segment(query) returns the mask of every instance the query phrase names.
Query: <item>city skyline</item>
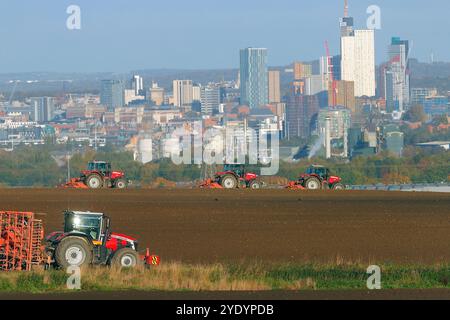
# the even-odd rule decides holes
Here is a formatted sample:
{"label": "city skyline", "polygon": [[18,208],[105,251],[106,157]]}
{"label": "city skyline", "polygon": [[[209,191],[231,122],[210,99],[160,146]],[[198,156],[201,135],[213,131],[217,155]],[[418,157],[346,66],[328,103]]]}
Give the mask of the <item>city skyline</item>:
{"label": "city skyline", "polygon": [[[269,66],[286,65],[296,60],[312,61],[326,54],[323,45],[325,40],[329,41],[332,55],[339,53],[339,20],[343,15],[343,1],[325,5],[307,6],[306,1],[258,2],[261,6],[257,8],[248,3],[241,4],[237,11],[231,2],[228,7],[218,9],[217,5],[203,0],[196,0],[197,7],[174,1],[178,9],[159,3],[135,0],[126,5],[120,1],[107,5],[78,0],[77,4],[81,7],[81,30],[67,30],[65,25],[67,17],[66,9],[71,3],[66,1],[56,4],[43,0],[38,4],[19,1],[6,5],[0,4],[1,36],[7,48],[0,53],[0,73],[41,71],[58,72],[120,72],[132,70],[165,68],[178,69],[198,69],[235,68],[240,64],[235,52],[242,47],[266,47],[269,52]],[[447,11],[424,7],[413,1],[406,3],[391,3],[387,1],[363,1],[350,1],[350,16],[355,17],[355,29],[364,29],[368,15],[366,11],[368,6],[375,4],[381,7],[382,29],[375,32],[377,65],[386,60],[386,48],[393,36],[409,39],[414,45],[410,57],[429,62],[432,52],[436,60],[450,60],[450,51],[444,41],[434,41],[435,37],[445,39],[446,21],[445,16],[439,17]],[[182,11],[194,18],[186,22],[180,15]],[[448,7],[448,2],[436,0],[437,5]],[[179,20],[183,20],[184,27],[180,33]],[[209,42],[202,41],[208,36]],[[122,41],[110,41],[117,38]]]}

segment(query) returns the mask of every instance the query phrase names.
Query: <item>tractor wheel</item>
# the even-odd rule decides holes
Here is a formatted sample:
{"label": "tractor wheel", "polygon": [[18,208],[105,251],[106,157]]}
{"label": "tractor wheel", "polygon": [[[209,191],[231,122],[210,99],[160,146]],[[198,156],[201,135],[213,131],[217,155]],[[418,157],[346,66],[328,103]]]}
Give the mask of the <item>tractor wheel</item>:
{"label": "tractor wheel", "polygon": [[125,189],[127,186],[127,184],[125,180],[123,179],[119,179],[115,181],[113,185],[115,187],[113,188],[121,189]]}
{"label": "tractor wheel", "polygon": [[309,178],[305,183],[305,185],[306,189],[311,190],[320,190],[321,188],[321,184],[319,180],[319,179],[312,177],[314,178]]}
{"label": "tractor wheel", "polygon": [[114,266],[120,268],[134,268],[139,265],[140,260],[139,257],[138,253],[134,250],[130,248],[122,248],[117,251],[113,256],[111,260],[111,266]]}
{"label": "tractor wheel", "polygon": [[88,265],[92,262],[92,251],[90,246],[86,240],[82,238],[76,237],[67,237],[60,242],[57,246],[55,253],[55,259],[58,266],[62,268],[66,268],[70,266],[74,266],[81,267]]}
{"label": "tractor wheel", "polygon": [[91,189],[98,189],[102,187],[103,185],[103,180],[99,175],[95,174],[88,176],[86,180],[86,185]]}
{"label": "tractor wheel", "polygon": [[333,187],[333,190],[340,191],[345,189],[344,185],[340,183],[336,183]]}
{"label": "tractor wheel", "polygon": [[257,180],[252,180],[254,181],[251,181],[249,185],[250,189],[261,189],[262,187],[262,186],[261,182]]}
{"label": "tractor wheel", "polygon": [[224,175],[220,180],[220,184],[223,188],[228,189],[236,189],[238,185],[238,182],[236,178],[232,175]]}

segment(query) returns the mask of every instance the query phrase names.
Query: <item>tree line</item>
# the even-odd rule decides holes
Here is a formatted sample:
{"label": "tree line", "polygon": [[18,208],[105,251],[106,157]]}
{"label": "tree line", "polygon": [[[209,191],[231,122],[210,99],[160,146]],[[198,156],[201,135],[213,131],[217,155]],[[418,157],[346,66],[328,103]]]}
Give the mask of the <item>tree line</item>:
{"label": "tree line", "polygon": [[[292,163],[281,162],[278,176],[292,180],[296,179],[310,164],[320,164],[329,167],[334,174],[341,176],[346,184],[373,184],[380,183],[391,184],[414,183],[433,183],[448,182],[450,174],[450,152],[443,150],[427,150],[411,147],[407,147],[402,158],[386,153],[368,157],[360,157],[350,160],[327,160],[319,158]],[[67,182],[68,162],[59,152],[59,157],[55,156],[55,150],[47,146],[26,146],[18,148],[12,152],[0,151],[0,185],[6,187],[54,187]],[[144,165],[134,160],[132,152],[118,151],[112,148],[104,151],[96,152],[90,149],[75,153],[70,160],[70,170],[72,178],[78,176],[79,172],[84,169],[90,160],[102,160],[111,161],[114,170],[123,170],[126,174],[128,179],[134,181],[136,186],[146,186],[161,178],[176,182],[195,182],[201,179],[203,170],[199,165],[176,165],[169,159],[159,160]],[[255,170],[258,174],[259,168],[250,166],[247,170]],[[216,170],[222,170],[219,165]]]}

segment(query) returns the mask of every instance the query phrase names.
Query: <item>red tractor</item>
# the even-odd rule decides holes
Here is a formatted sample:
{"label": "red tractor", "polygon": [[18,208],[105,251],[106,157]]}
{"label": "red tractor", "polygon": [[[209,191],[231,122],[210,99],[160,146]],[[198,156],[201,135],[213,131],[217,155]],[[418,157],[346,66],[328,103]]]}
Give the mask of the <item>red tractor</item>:
{"label": "red tractor", "polygon": [[216,188],[231,189],[242,188],[259,189],[263,187],[263,183],[258,179],[258,175],[254,173],[246,172],[244,165],[226,164],[224,168],[223,172],[216,173],[214,178],[206,181],[200,187],[207,188]]}
{"label": "red tractor", "polygon": [[105,187],[108,188],[112,188],[123,189],[127,187],[127,181],[124,172],[120,171],[113,171],[111,168],[111,163],[103,161],[93,161],[88,164],[87,170],[83,170],[79,178],[72,181],[67,185],[68,187],[73,186],[79,185],[83,185],[91,189],[97,189]]}
{"label": "red tractor", "polygon": [[64,231],[51,233],[45,238],[46,242],[45,252],[49,258],[49,262],[57,268],[66,268],[70,266],[107,265],[116,266],[122,268],[132,268],[144,263],[147,265],[155,265],[159,264],[159,256],[150,256],[148,248],[146,255],[142,256],[138,254],[138,241],[132,237],[126,235],[111,232],[110,227],[110,219],[102,213],[83,212],[75,211],[66,211],[64,214]]}
{"label": "red tractor", "polygon": [[305,173],[301,175],[298,181],[290,183],[286,188],[295,189],[320,190],[325,190],[329,189],[336,190],[344,190],[345,186],[341,183],[342,179],[337,176],[333,176],[328,168],[318,165],[312,165],[307,169]]}

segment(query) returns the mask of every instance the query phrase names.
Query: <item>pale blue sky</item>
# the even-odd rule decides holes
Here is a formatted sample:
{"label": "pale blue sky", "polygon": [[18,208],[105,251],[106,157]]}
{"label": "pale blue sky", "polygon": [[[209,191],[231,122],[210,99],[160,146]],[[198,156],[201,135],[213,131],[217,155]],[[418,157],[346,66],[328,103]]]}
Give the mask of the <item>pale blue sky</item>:
{"label": "pale blue sky", "polygon": [[[343,13],[343,0],[190,0],[70,0],[2,0],[0,4],[0,73],[36,71],[77,71],[81,72],[102,71],[122,72],[137,69],[170,68],[197,69],[238,67],[239,48],[253,46],[269,48],[269,65],[285,65],[294,60],[311,60],[325,54],[324,41],[328,40],[333,53],[338,53],[339,20]],[[391,35],[413,40],[412,56],[428,62],[432,50],[437,60],[450,61],[450,22],[448,16],[450,9],[450,0],[350,0],[350,14],[355,17],[357,27],[365,27],[367,16],[366,10],[369,5],[379,5],[382,11],[382,29],[376,32],[377,60],[381,61],[386,56],[386,49]],[[78,31],[66,30],[66,9],[71,3],[81,6],[82,29]]]}

